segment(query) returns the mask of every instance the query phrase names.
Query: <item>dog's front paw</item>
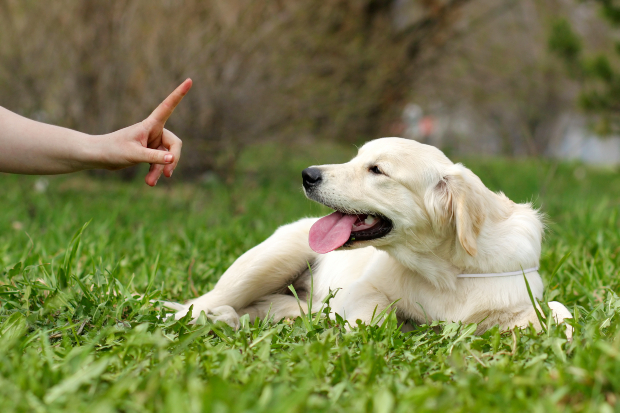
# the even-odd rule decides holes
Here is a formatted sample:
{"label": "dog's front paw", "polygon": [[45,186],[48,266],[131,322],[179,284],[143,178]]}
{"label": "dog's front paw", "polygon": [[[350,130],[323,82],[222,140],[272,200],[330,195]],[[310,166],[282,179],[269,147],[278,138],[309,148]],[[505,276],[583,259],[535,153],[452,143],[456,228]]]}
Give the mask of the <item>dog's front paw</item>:
{"label": "dog's front paw", "polygon": [[226,305],[216,307],[212,309],[196,308],[196,306],[188,305],[181,305],[173,302],[174,306],[165,304],[170,304],[170,303],[164,303],[167,308],[178,310],[177,312],[173,314],[176,320],[178,320],[186,316],[189,312],[192,309],[192,319],[190,323],[194,325],[204,311],[206,318],[213,322],[221,321],[227,324],[236,330],[238,329],[240,325],[239,316],[233,307]]}
{"label": "dog's front paw", "polygon": [[169,312],[162,316],[158,316],[158,319],[165,320],[172,316],[177,320],[183,317],[187,314],[189,310],[189,306],[184,305],[179,303],[166,301],[156,300],[151,300],[151,303],[155,303],[166,309],[172,310],[177,312]]}
{"label": "dog's front paw", "polygon": [[227,324],[233,328],[233,329],[238,330],[240,325],[239,316],[235,310],[235,309],[228,305],[224,305],[215,308],[211,310],[207,313],[207,318],[213,322],[221,321]]}

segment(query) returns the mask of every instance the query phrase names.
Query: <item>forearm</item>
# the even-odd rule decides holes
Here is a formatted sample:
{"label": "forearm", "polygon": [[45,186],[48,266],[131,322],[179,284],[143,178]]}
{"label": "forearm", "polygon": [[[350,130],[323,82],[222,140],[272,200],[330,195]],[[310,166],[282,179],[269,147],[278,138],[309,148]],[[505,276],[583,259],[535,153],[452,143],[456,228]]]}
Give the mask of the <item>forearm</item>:
{"label": "forearm", "polygon": [[38,122],[20,116],[4,108],[0,107],[0,158],[0,172],[27,174],[61,174],[96,167],[95,155],[98,138],[77,131]]}

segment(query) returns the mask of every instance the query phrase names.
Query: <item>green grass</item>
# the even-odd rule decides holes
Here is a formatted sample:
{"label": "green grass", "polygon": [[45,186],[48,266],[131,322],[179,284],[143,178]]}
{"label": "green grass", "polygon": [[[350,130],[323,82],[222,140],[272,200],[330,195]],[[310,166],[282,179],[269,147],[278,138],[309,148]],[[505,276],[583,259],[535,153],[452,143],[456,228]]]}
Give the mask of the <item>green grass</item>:
{"label": "green grass", "polygon": [[[208,291],[237,256],[264,239],[278,226],[304,216],[328,212],[305,199],[300,189],[300,170],[311,164],[344,161],[353,156],[354,148],[327,147],[287,149],[263,146],[245,154],[237,183],[230,189],[211,179],[198,184],[177,183],[152,189],[139,182],[123,183],[110,179],[93,181],[84,175],[50,178],[46,192],[35,192],[36,177],[0,175],[2,198],[0,220],[0,412],[83,411],[255,412],[318,411],[388,412],[393,411],[528,411],[620,411],[620,254],[620,176],[614,171],[536,161],[474,160],[465,161],[492,190],[503,190],[513,201],[533,201],[548,214],[550,222],[541,260],[541,272],[547,286],[546,299],[560,300],[576,313],[574,342],[567,342],[558,327],[539,334],[530,329],[502,333],[495,328],[480,336],[473,336],[474,326],[441,323],[442,329],[423,326],[411,333],[401,333],[393,317],[378,326],[360,326],[349,332],[321,315],[271,325],[246,319],[237,333],[222,324],[187,325],[187,320],[161,322],[149,299],[185,300]],[[571,253],[562,266],[553,272],[566,254]],[[91,223],[75,237],[87,221]]]}

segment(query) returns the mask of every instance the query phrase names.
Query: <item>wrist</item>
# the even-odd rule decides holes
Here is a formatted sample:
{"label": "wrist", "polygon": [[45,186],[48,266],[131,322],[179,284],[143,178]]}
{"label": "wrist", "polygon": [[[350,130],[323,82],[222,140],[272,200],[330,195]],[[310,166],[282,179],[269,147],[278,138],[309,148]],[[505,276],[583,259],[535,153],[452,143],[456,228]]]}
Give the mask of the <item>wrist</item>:
{"label": "wrist", "polygon": [[79,149],[76,152],[76,157],[75,162],[77,167],[81,170],[102,168],[105,164],[104,153],[103,149],[105,148],[104,142],[105,140],[105,135],[94,135],[82,134],[80,141]]}

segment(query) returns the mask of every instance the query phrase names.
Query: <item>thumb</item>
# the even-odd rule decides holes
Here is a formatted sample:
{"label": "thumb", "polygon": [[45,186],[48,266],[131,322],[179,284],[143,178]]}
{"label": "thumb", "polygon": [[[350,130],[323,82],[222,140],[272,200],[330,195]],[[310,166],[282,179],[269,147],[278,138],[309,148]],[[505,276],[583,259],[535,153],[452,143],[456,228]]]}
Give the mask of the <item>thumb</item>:
{"label": "thumb", "polygon": [[174,155],[166,150],[162,150],[143,148],[140,152],[139,162],[143,162],[153,164],[160,164],[165,165],[173,163],[174,159]]}

